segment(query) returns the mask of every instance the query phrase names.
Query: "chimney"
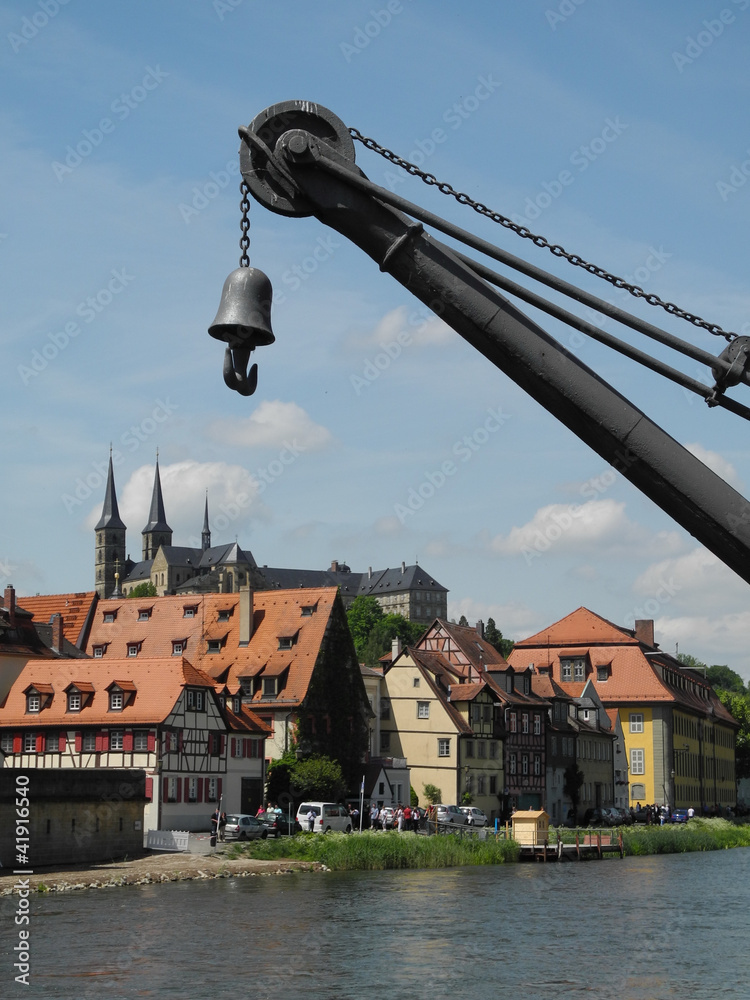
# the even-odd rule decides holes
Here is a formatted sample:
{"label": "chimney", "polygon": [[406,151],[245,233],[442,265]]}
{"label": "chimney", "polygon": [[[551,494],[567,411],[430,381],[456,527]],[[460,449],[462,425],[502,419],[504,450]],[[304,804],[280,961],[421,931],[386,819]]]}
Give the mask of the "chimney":
{"label": "chimney", "polygon": [[372,566],[368,567],[368,579],[371,579],[372,577]]}
{"label": "chimney", "polygon": [[401,649],[401,641],[399,637],[395,637],[397,638],[392,639],[392,647],[391,654],[393,662],[400,655]]}
{"label": "chimney", "polygon": [[338,562],[334,559],[331,563],[330,572],[338,572]]}
{"label": "chimney", "polygon": [[654,620],[635,620],[635,626],[634,630],[635,636],[638,640],[646,645],[654,647]]}
{"label": "chimney", "polygon": [[402,575],[405,574],[406,569],[406,565],[404,561],[402,561],[401,567],[401,571]]}
{"label": "chimney", "polygon": [[253,633],[253,591],[248,585],[239,589],[239,646],[244,648],[248,646]]}
{"label": "chimney", "polygon": [[476,631],[479,637],[483,639],[484,637],[484,624],[482,620],[477,620],[476,625]]}
{"label": "chimney", "polygon": [[57,613],[52,615],[50,619],[52,648],[55,651],[62,654],[63,650],[63,618],[61,614]]}
{"label": "chimney", "polygon": [[9,618],[9,623],[12,627],[16,625],[16,616],[15,589],[10,585],[5,587],[4,594],[4,608],[7,610]]}

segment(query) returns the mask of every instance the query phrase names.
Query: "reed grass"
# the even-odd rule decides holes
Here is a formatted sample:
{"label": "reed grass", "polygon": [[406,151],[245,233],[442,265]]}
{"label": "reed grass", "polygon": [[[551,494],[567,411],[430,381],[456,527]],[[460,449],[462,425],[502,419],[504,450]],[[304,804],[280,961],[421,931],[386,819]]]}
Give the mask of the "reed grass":
{"label": "reed grass", "polygon": [[305,860],[319,862],[336,871],[410,869],[431,869],[473,865],[491,865],[517,861],[519,852],[516,842],[488,836],[486,840],[455,835],[425,836],[407,832],[364,832],[356,835],[336,834],[303,834],[290,838],[284,838],[233,845],[226,854],[231,857],[248,857],[273,860],[280,859]]}

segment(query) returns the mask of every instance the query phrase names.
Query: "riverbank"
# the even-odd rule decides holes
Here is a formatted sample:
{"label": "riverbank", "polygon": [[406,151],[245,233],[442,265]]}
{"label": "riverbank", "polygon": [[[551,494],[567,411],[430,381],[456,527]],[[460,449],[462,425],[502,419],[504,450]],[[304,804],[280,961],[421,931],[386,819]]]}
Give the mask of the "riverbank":
{"label": "riverbank", "polygon": [[29,879],[25,886],[36,892],[48,892],[162,883],[189,880],[279,875],[299,871],[324,871],[326,866],[313,860],[277,859],[229,858],[222,849],[212,854],[170,853],[149,854],[139,858],[123,860],[89,866],[84,865],[44,870],[38,869],[30,876],[0,873],[0,896],[9,895],[18,890],[19,882]]}

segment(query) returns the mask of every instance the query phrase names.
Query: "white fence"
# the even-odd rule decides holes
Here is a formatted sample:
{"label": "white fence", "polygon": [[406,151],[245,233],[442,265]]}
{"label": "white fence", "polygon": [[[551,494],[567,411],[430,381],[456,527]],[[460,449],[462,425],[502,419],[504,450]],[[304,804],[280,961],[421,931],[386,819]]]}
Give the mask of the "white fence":
{"label": "white fence", "polygon": [[148,849],[170,851],[174,852],[187,851],[189,843],[189,831],[177,831],[149,830],[147,834],[147,843],[146,845]]}

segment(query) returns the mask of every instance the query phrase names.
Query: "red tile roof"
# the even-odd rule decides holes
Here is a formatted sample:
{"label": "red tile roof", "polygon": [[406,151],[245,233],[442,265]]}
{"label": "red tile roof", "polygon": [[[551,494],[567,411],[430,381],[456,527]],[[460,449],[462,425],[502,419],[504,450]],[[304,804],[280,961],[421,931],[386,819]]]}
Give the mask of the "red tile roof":
{"label": "red tile roof", "polygon": [[16,605],[33,614],[35,622],[48,623],[52,615],[60,613],[63,619],[63,636],[74,645],[80,645],[85,639],[85,628],[97,602],[97,595],[95,591],[53,595],[39,595],[27,597],[16,597]]}

